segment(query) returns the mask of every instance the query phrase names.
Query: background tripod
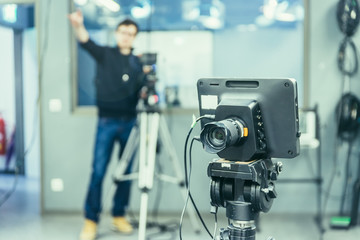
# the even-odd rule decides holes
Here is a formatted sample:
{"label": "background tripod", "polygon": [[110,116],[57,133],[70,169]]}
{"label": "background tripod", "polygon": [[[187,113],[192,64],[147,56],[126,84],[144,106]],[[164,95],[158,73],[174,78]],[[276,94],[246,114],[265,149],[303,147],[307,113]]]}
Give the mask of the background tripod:
{"label": "background tripod", "polygon": [[[139,221],[139,240],[145,240],[146,231],[148,200],[149,196],[148,195],[152,188],[155,176],[159,178],[160,180],[170,182],[178,185],[185,201],[186,197],[186,191],[178,159],[164,118],[158,110],[148,110],[140,111],[136,125],[133,128],[130,134],[129,139],[125,147],[123,154],[115,171],[113,178],[115,182],[129,180],[138,179],[138,186],[141,192],[140,214]],[[155,174],[156,149],[159,133],[160,135],[159,141],[160,140],[169,155],[176,177],[160,174]],[[139,171],[130,174],[124,175],[126,169],[137,149],[139,149]],[[196,218],[194,209],[190,208],[187,210],[192,225],[197,233],[200,231],[199,225]]]}

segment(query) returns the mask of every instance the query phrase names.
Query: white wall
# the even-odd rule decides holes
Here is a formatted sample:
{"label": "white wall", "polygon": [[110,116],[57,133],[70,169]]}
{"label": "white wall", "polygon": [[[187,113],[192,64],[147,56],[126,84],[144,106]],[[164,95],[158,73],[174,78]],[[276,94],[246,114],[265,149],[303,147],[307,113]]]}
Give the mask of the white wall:
{"label": "white wall", "polygon": [[164,93],[164,88],[168,86],[179,87],[179,100],[183,108],[197,108],[197,92],[194,84],[198,78],[209,76],[213,76],[213,34],[209,31],[155,31],[150,33],[144,32],[139,34],[136,39],[134,44],[135,50],[135,54],[139,54],[147,52],[153,52],[157,53],[157,76],[159,79],[156,86],[161,98]]}
{"label": "white wall", "polygon": [[259,28],[256,30],[243,30],[233,29],[214,32],[214,48],[213,52],[214,66],[214,75],[218,77],[244,77],[257,78],[295,78],[298,83],[298,89],[300,98],[299,103],[302,107],[303,98],[303,24],[299,23],[295,28]]}

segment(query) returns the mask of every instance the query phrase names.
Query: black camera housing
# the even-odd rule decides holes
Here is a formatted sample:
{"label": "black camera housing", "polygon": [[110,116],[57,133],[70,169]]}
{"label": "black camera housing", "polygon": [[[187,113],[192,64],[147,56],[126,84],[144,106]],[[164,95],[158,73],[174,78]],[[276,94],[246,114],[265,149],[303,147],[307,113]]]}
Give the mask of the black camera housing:
{"label": "black camera housing", "polygon": [[150,66],[152,67],[151,71],[147,74],[147,82],[151,82],[154,87],[156,81],[158,80],[156,74],[156,73],[157,53],[143,53],[140,57],[140,62],[145,66]]}
{"label": "black camera housing", "polygon": [[[201,116],[208,114],[215,115],[215,122],[223,120],[236,118],[242,120],[248,129],[248,136],[240,141],[236,144],[228,147],[217,153],[219,157],[233,161],[248,161],[267,158],[294,158],[299,154],[300,148],[299,140],[300,134],[299,129],[297,85],[295,79],[250,79],[228,78],[204,78],[198,80],[197,86],[198,90],[199,108]],[[201,120],[201,126],[203,130],[205,125],[212,121],[205,118]]]}
{"label": "black camera housing", "polygon": [[267,145],[264,130],[264,124],[262,118],[261,111],[259,105],[259,103],[253,100],[231,99],[224,99],[220,103],[216,109],[215,114],[215,121],[217,121],[228,118],[239,118],[241,115],[241,120],[246,123],[246,127],[249,129],[254,129],[254,131],[249,131],[248,135],[245,139],[241,139],[238,144],[228,147],[218,153],[219,157],[229,159],[228,155],[229,156],[240,156],[236,159],[240,161],[245,161],[251,159],[257,159],[265,157],[266,153]]}

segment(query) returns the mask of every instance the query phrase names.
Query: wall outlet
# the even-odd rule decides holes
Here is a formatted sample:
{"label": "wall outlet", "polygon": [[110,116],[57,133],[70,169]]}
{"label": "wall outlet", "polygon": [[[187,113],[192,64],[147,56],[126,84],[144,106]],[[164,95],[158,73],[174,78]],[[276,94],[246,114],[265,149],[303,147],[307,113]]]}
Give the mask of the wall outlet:
{"label": "wall outlet", "polygon": [[61,112],[62,110],[62,101],[59,99],[50,99],[49,102],[49,111],[52,112]]}
{"label": "wall outlet", "polygon": [[64,191],[64,184],[62,179],[60,178],[53,178],[55,179],[51,179],[51,190],[54,192],[60,192]]}

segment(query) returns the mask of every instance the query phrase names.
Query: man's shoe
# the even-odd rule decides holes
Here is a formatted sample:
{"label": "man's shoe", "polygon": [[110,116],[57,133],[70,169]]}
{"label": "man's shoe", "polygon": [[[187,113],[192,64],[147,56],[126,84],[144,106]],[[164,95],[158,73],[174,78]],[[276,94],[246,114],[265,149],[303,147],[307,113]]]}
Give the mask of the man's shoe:
{"label": "man's shoe", "polygon": [[83,228],[80,234],[80,240],[94,240],[96,238],[97,224],[97,223],[91,220],[87,219],[85,219],[84,227]]}
{"label": "man's shoe", "polygon": [[113,230],[126,234],[131,234],[133,232],[133,228],[131,224],[129,223],[125,217],[114,217],[113,220]]}

